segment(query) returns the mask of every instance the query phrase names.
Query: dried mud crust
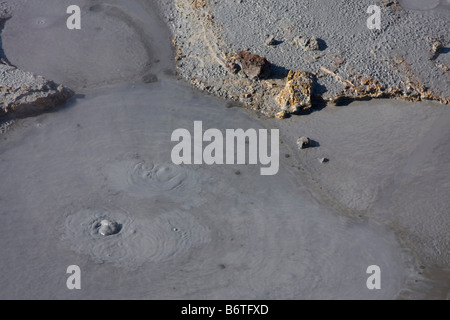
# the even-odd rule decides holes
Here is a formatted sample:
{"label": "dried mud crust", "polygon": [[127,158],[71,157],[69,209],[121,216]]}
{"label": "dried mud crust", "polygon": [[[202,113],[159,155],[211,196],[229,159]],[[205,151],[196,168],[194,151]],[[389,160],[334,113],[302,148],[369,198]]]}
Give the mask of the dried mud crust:
{"label": "dried mud crust", "polygon": [[73,96],[73,92],[69,89],[61,85],[58,85],[51,81],[46,80],[42,77],[25,72],[10,66],[0,65],[0,116],[13,114],[17,116],[31,116],[39,114],[43,112],[49,111],[66,102],[69,98]]}
{"label": "dried mud crust", "polygon": [[[275,4],[271,7],[249,0],[236,1],[226,0],[222,2],[210,1],[177,0],[173,6],[167,5],[164,11],[174,34],[175,58],[180,75],[199,89],[238,102],[267,116],[282,118],[324,103],[339,104],[343,102],[376,98],[398,98],[409,101],[435,100],[448,105],[450,94],[448,89],[449,75],[447,61],[438,56],[448,41],[438,29],[447,21],[441,21],[434,27],[420,26],[431,35],[417,40],[421,56],[416,59],[401,48],[394,47],[391,42],[396,43],[395,37],[403,31],[407,33],[403,37],[410,36],[410,25],[417,22],[414,13],[405,12],[396,1],[378,1],[383,9],[384,30],[370,32],[370,38],[366,44],[363,36],[354,36],[355,44],[351,43],[351,37],[340,42],[333,42],[333,32],[339,33],[337,25],[330,25],[331,31],[322,38],[320,34],[309,34],[308,30],[295,29],[292,25],[301,24],[301,18],[292,13],[276,30],[282,29],[282,36],[271,36],[261,30],[261,39],[257,42],[254,35],[263,23],[254,20],[263,19],[266,9],[276,15],[284,10],[283,4]],[[352,10],[361,15],[364,24],[369,16],[366,12],[367,6],[363,3],[358,8],[342,4],[344,14],[353,15]],[[243,25],[245,13],[259,16],[255,18],[249,17],[249,25]],[[295,11],[292,7],[304,4],[317,5],[304,0],[285,9]],[[233,20],[237,24],[241,23],[242,34],[237,33],[239,29],[233,30]],[[399,39],[402,45],[408,45],[408,40]],[[312,41],[319,44],[312,47],[307,45]],[[439,36],[439,51],[435,50]],[[223,11],[230,16],[223,17]],[[276,21],[286,17],[281,15]],[[358,47],[352,52],[352,46]],[[268,35],[271,42],[267,44]],[[248,9],[253,5],[253,10]]]}

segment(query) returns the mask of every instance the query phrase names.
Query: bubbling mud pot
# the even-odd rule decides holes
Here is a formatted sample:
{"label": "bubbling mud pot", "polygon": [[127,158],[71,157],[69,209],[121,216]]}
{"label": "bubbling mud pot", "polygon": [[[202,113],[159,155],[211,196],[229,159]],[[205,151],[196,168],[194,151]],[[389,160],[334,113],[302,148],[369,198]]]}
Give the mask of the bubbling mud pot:
{"label": "bubbling mud pot", "polygon": [[148,262],[161,262],[172,258],[187,251],[191,248],[209,241],[209,231],[189,214],[180,211],[168,212],[163,212],[158,215],[152,215],[145,218],[133,218],[126,214],[116,211],[94,210],[84,210],[71,215],[66,219],[65,228],[65,238],[69,243],[73,250],[88,255],[97,263],[109,262],[117,266],[134,269]]}
{"label": "bubbling mud pot", "polygon": [[206,179],[194,169],[189,169],[183,166],[176,166],[170,163],[164,164],[155,164],[151,162],[137,159],[133,160],[130,159],[106,165],[105,170],[105,175],[111,188],[119,192],[124,192],[134,197],[146,199],[159,198],[165,198],[168,202],[182,204],[185,206],[197,206],[204,202],[203,198],[199,197]]}

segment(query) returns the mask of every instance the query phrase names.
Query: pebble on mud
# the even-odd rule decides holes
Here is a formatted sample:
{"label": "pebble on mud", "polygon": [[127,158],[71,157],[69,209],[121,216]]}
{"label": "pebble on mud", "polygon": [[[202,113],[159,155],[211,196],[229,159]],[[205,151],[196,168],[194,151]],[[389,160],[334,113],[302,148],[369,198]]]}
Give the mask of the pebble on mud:
{"label": "pebble on mud", "polygon": [[269,35],[265,42],[266,45],[269,46],[275,46],[277,42],[276,43],[275,37],[271,35],[270,37]]}
{"label": "pebble on mud", "polygon": [[322,46],[320,41],[318,38],[310,37],[296,37],[294,40],[293,44],[296,44],[302,47],[306,50],[311,51],[318,51],[322,50]]}
{"label": "pebble on mud", "polygon": [[432,49],[431,50],[432,56],[431,60],[433,60],[437,58],[444,47],[442,41],[438,40],[434,40],[432,45]]}
{"label": "pebble on mud", "polygon": [[311,147],[312,145],[313,144],[311,139],[305,136],[301,137],[297,140],[297,144],[300,150],[301,149],[305,149]]}
{"label": "pebble on mud", "polygon": [[242,70],[246,76],[250,79],[254,80],[259,79],[265,79],[269,77],[271,70],[271,63],[265,58],[247,51],[242,51],[237,54],[237,58],[241,64]]}

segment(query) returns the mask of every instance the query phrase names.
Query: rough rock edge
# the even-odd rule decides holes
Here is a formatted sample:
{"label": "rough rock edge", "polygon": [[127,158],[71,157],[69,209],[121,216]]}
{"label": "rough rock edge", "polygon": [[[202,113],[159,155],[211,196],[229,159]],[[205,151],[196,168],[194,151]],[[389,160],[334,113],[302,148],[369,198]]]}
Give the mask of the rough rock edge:
{"label": "rough rock edge", "polygon": [[74,92],[64,86],[55,84],[53,81],[48,81],[41,77],[36,77],[30,73],[26,73],[13,67],[1,65],[0,68],[0,72],[16,73],[18,78],[23,74],[35,78],[38,85],[17,85],[9,86],[5,83],[0,84],[0,116],[10,115],[12,114],[19,117],[35,116],[52,110],[63,104],[74,95]]}
{"label": "rough rock edge", "polygon": [[[376,79],[361,75],[353,75],[353,79],[343,79],[330,70],[323,68],[324,73],[316,74],[311,74],[313,81],[311,88],[310,104],[301,106],[297,108],[276,103],[277,98],[289,85],[289,76],[282,79],[275,78],[263,79],[249,79],[241,76],[239,70],[234,68],[237,61],[235,52],[223,52],[219,48],[226,47],[225,42],[221,36],[215,32],[214,18],[209,9],[209,2],[205,0],[178,0],[175,5],[181,14],[190,19],[190,23],[202,34],[208,50],[204,55],[210,55],[213,61],[227,69],[233,66],[228,75],[221,83],[216,81],[201,80],[195,77],[185,78],[198,89],[229,99],[240,102],[247,108],[255,110],[269,117],[284,118],[290,114],[294,114],[309,108],[316,102],[323,103],[339,104],[344,101],[365,100],[375,98],[398,98],[408,101],[434,100],[446,104],[450,103],[450,99],[440,96],[421,82],[401,57],[394,58],[390,63],[393,68],[400,72],[404,79],[402,85],[397,87],[388,87]],[[314,90],[317,83],[313,78],[332,75],[336,81],[342,83],[342,92],[333,97],[324,98]],[[176,50],[177,68],[182,72],[182,60],[187,57],[183,54],[182,46],[190,44],[180,43],[176,37],[172,40]],[[394,11],[403,10],[397,1],[382,0],[382,4]],[[295,73],[303,73],[303,70],[289,70]],[[229,86],[233,83],[234,88]],[[241,90],[236,90],[237,86]]]}

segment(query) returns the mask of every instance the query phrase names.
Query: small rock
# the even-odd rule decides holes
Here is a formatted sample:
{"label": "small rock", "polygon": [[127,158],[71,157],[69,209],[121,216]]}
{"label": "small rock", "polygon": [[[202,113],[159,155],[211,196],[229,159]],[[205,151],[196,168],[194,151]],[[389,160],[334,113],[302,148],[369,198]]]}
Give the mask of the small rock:
{"label": "small rock", "polygon": [[318,158],[319,162],[323,164],[324,163],[330,162],[329,161],[329,159],[325,158],[319,158],[319,160]]}
{"label": "small rock", "polygon": [[311,38],[307,46],[307,48],[308,50],[317,51],[321,50],[321,46],[319,40],[316,38]]}
{"label": "small rock", "polygon": [[432,60],[436,59],[438,55],[439,55],[441,51],[444,47],[443,43],[439,40],[435,40],[432,45],[431,54],[432,52]]}
{"label": "small rock", "polygon": [[246,76],[250,79],[254,80],[259,79],[264,79],[269,77],[271,70],[271,63],[267,59],[256,54],[251,53],[247,51],[242,51],[237,54],[237,58],[241,64],[242,70]]}
{"label": "small rock", "polygon": [[281,107],[282,110],[290,113],[294,113],[298,111],[303,110],[310,108],[312,104],[311,99],[312,92],[314,83],[312,74],[308,72],[300,71],[294,71],[290,70],[288,75],[286,79],[286,85],[284,89],[280,92],[276,98],[276,100]]}
{"label": "small rock", "polygon": [[322,50],[322,48],[320,40],[318,38],[310,37],[296,37],[294,41],[296,44],[304,48],[305,50],[316,51]]}
{"label": "small rock", "polygon": [[265,42],[267,44],[265,45],[272,46],[276,45],[276,41],[274,37],[275,36],[269,36],[266,40]]}
{"label": "small rock", "polygon": [[302,136],[304,137],[300,137],[297,141],[297,144],[300,149],[304,149],[308,148],[312,146],[312,140],[309,138],[305,136]]}
{"label": "small rock", "polygon": [[296,37],[293,42],[294,45],[297,45],[302,47],[306,47],[309,42],[309,39],[305,37]]}

